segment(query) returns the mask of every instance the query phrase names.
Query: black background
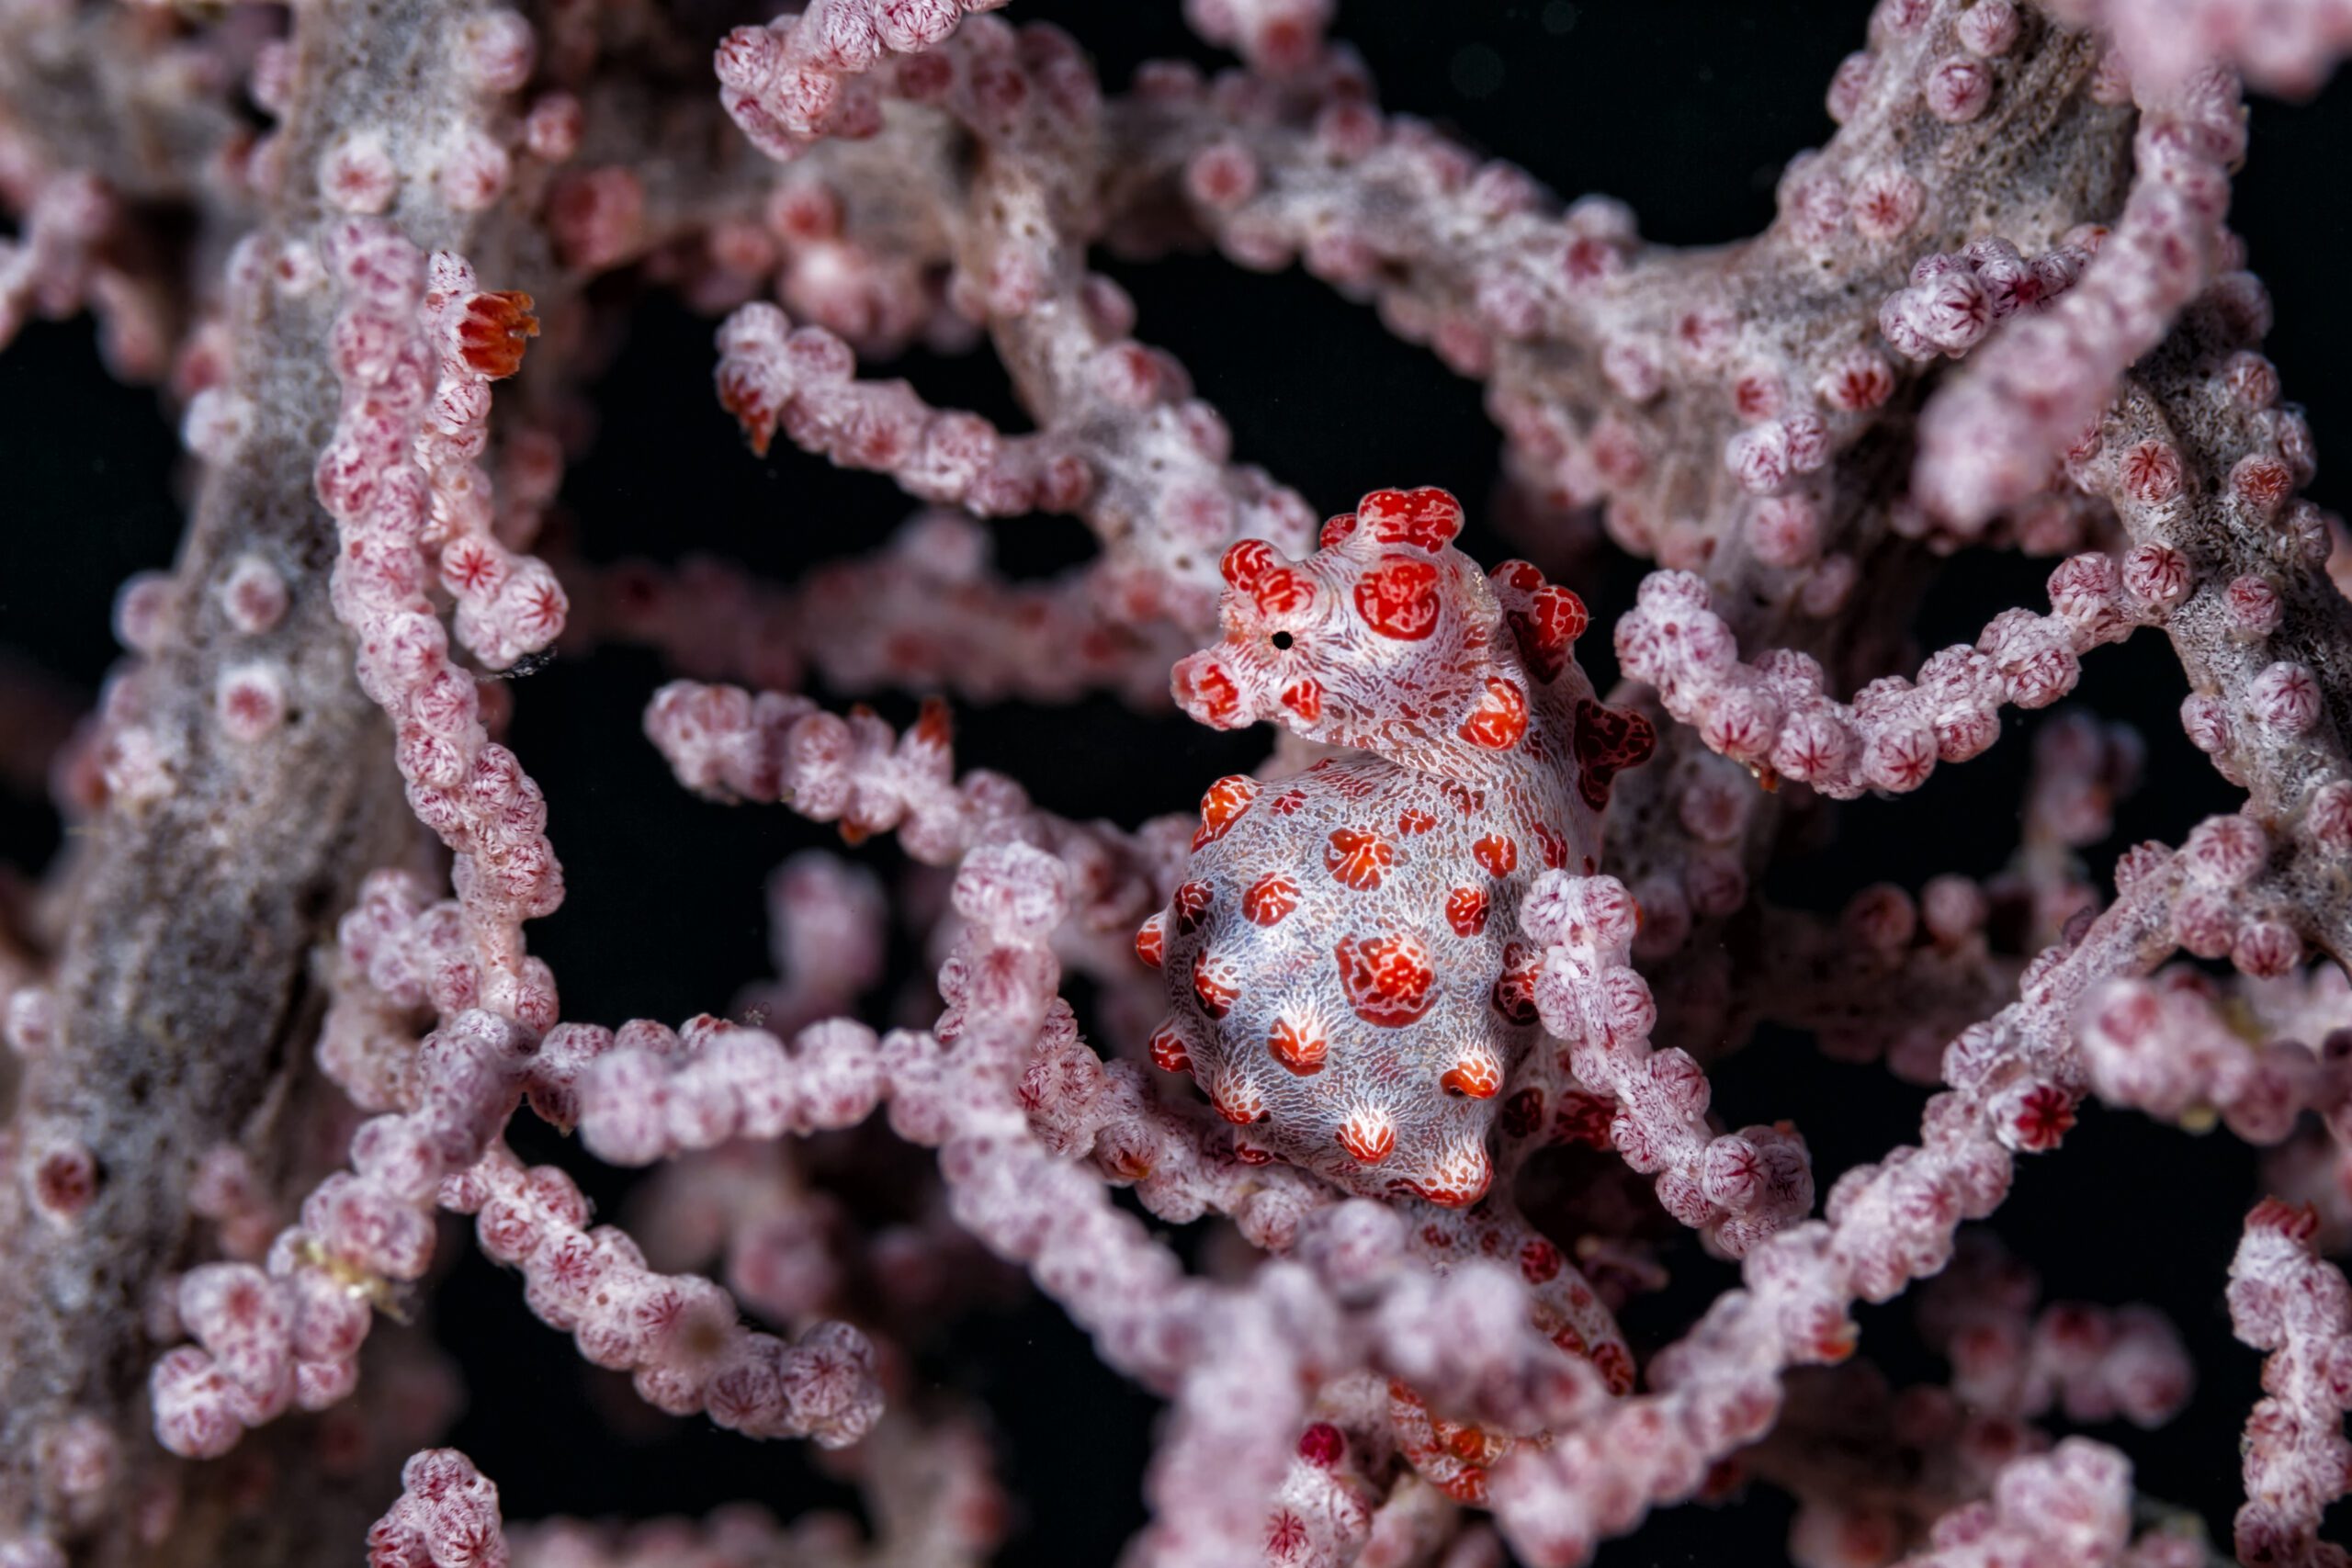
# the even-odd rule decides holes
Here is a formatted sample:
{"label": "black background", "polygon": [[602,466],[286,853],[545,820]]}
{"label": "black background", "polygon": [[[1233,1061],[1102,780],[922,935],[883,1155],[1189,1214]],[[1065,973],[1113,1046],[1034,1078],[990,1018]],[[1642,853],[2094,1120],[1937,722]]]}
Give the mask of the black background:
{"label": "black background", "polygon": [[[1860,42],[1868,6],[1850,0],[1607,1],[1346,0],[1338,30],[1367,56],[1386,106],[1435,118],[1566,194],[1600,190],[1629,200],[1647,238],[1678,244],[1728,242],[1763,227],[1784,161],[1830,132],[1821,96],[1837,61]],[[684,797],[639,734],[638,713],[662,672],[650,655],[609,649],[559,661],[518,684],[514,745],[548,790],[571,895],[530,936],[560,976],[566,1016],[605,1022],[715,1010],[768,967],[761,881],[793,849],[835,840],[779,809],[725,809]],[[1469,384],[1297,271],[1260,277],[1204,256],[1106,267],[1136,297],[1142,338],[1173,351],[1232,424],[1238,456],[1264,464],[1327,512],[1376,485],[1441,483],[1473,500],[1490,491],[1499,444]],[[2257,1360],[2229,1336],[2222,1275],[2257,1179],[2248,1150],[2091,1108],[2059,1155],[2026,1161],[1995,1227],[2061,1298],[2158,1303],[2187,1337],[2202,1377],[2195,1404],[2165,1432],[2098,1431],[2132,1453],[2148,1493],[2199,1507],[2222,1538],[2238,1496],[2237,1440]],[[153,394],[107,380],[85,322],[33,326],[0,362],[0,653],[87,697],[113,656],[106,607],[122,576],[168,563],[177,533],[175,443]],[[567,479],[561,504],[590,557],[718,552],[780,577],[820,557],[873,549],[912,507],[883,479],[839,472],[790,448],[754,460],[707,389],[710,325],[653,298],[599,393],[600,437]],[[793,1445],[753,1445],[697,1423],[639,1422],[628,1438],[605,1435],[610,1390],[521,1306],[518,1281],[466,1252],[443,1290],[434,1331],[464,1366],[470,1404],[452,1436],[503,1485],[510,1515],[694,1512],[741,1496],[791,1509],[837,1492]],[[1023,1521],[1006,1564],[1107,1564],[1142,1517],[1138,1486],[1157,1406],[1102,1367],[1056,1308],[1039,1303],[973,1317],[925,1358],[925,1371],[988,1404]],[[2346,504],[2325,459],[2352,424],[2336,371],[2352,353],[2352,315],[2339,302],[2352,195],[2335,175],[2352,145],[2352,90],[2340,85],[2308,106],[2260,102],[2233,215],[2278,307],[2269,353],[2312,418],[2324,459],[2316,499]],[[1253,761],[1263,743],[1095,703],[959,712],[958,763],[1003,768],[1053,809],[1125,821],[1191,807],[1204,781]],[[1835,844],[1775,871],[1770,891],[1785,902],[1830,910],[1868,882],[1996,872],[2015,844],[2031,715],[1984,758],[1903,799],[1848,808]],[[1920,1094],[1871,1069],[1823,1062],[1804,1037],[1768,1033],[1719,1070],[1716,1106],[1733,1123],[1792,1115],[1813,1145],[1819,1183],[1915,1134]],[[2094,863],[2148,836],[2172,839],[2233,797],[2178,732],[2182,680],[2162,642],[2148,635],[2089,659],[2075,702],[2139,724],[2150,745],[2147,781]],[[1781,1561],[1788,1503],[1761,1490],[1721,1510],[1675,1510],[1601,1553],[1611,1564]],[[1008,13],[1068,27],[1116,91],[1140,60],[1177,54],[1216,64],[1182,29],[1174,0],[1042,0]],[[1922,614],[1923,648],[1969,638],[2000,607],[2041,604],[2048,563],[1988,554],[1954,563]],[[901,367],[932,400],[1022,423],[986,354],[956,362],[915,355]],[[1733,1275],[1685,1247],[1675,1287],[1628,1318],[1642,1351],[1671,1338]],[[1937,1377],[1901,1303],[1864,1312],[1864,1348],[1901,1382]],[[1090,548],[1067,519],[996,524],[1009,567],[1043,571]],[[0,797],[0,850],[29,870],[53,852],[57,829],[44,804],[23,793]],[[532,1157],[560,1157],[608,1205],[626,1186],[522,1118],[515,1137]],[[1584,588],[1600,623],[1623,608],[1636,573],[1623,561]],[[896,854],[884,843],[856,852],[887,872]]]}

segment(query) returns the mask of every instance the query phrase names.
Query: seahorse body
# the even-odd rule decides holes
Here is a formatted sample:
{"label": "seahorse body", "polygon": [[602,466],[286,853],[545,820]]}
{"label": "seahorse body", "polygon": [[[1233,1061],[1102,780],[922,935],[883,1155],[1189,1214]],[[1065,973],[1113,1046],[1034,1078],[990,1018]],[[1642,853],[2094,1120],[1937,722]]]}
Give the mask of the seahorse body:
{"label": "seahorse body", "polygon": [[1588,620],[1581,601],[1521,561],[1484,571],[1450,544],[1462,525],[1461,507],[1444,491],[1378,491],[1325,526],[1317,552],[1295,563],[1253,539],[1226,556],[1223,641],[1176,666],[1176,698],[1197,719],[1225,728],[1272,717],[1307,738],[1357,750],[1277,782],[1229,776],[1208,790],[1183,884],[1137,934],[1138,954],[1166,972],[1171,1011],[1151,1040],[1159,1066],[1190,1071],[1250,1152],[1311,1168],[1353,1190],[1465,1206],[1485,1194],[1493,1172],[1486,1140],[1504,1086],[1540,1032],[1532,994],[1539,958],[1516,913],[1529,884],[1547,867],[1593,871],[1611,775],[1648,754],[1647,721],[1599,705],[1569,649]]}

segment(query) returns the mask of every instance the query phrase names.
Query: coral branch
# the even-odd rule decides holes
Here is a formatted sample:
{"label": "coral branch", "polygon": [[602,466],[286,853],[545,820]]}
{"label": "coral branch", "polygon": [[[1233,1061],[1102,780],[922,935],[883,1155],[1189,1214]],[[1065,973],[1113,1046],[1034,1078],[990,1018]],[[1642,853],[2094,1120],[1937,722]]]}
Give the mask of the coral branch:
{"label": "coral branch", "polygon": [[812,0],[805,11],[783,15],[763,28],[737,28],[721,42],[715,60],[727,112],[753,144],[773,158],[786,161],[823,135],[854,137],[873,134],[879,125],[880,107],[871,86],[859,79],[894,56],[916,56],[942,43],[955,32],[964,13],[992,9],[1005,0]]}
{"label": "coral branch", "polygon": [[496,1486],[457,1450],[446,1449],[416,1452],[401,1470],[402,1493],[369,1532],[368,1542],[369,1568],[504,1568],[510,1560]]}
{"label": "coral branch", "polygon": [[1648,987],[1628,960],[1639,910],[1614,878],[1572,876],[1550,872],[1531,888],[1523,916],[1530,935],[1545,945],[1533,998],[1548,1032],[1568,1045],[1567,1059],[1578,1081],[1617,1102],[1609,1134],[1634,1170],[1656,1173],[1659,1201],[1682,1223],[1707,1229],[1725,1253],[1736,1258],[1811,1212],[1815,1185],[1804,1143],[1786,1125],[1756,1125],[1717,1136],[1708,1125],[1709,1087],[1698,1064],[1678,1048],[1653,1053],[1647,1038],[1656,1010]]}
{"label": "coral branch", "polygon": [[2268,1199],[2252,1210],[2230,1271],[2229,1303],[2233,1325],[2243,1342],[2273,1353],[2265,1363],[2262,1384],[2267,1395],[2249,1415],[2242,1461],[2247,1501],[2235,1518],[2239,1560],[2326,1568],[2346,1562],[2345,1549],[2317,1538],[2321,1516],[2327,1505],[2352,1490],[2352,1446],[2343,1435],[2344,1412],[2352,1405],[2352,1292],[2340,1270],[2317,1256],[2311,1244],[2317,1220],[2312,1211]]}
{"label": "coral branch", "polygon": [[1923,415],[1916,489],[1925,504],[1963,524],[1973,524],[2043,488],[2051,465],[2112,398],[2126,368],[2159,344],[2172,322],[2219,270],[2230,170],[2244,153],[2245,131],[2235,83],[2224,75],[2210,74],[2141,101],[2143,115],[2134,142],[2139,164],[2132,196],[2083,280],[2048,313],[2017,323],[1968,366],[1960,381],[1940,392]]}
{"label": "coral branch", "polygon": [[[2319,1540],[2351,1474],[2352,1292],[2321,1250],[2352,1234],[2352,606],[2311,435],[2259,352],[2270,303],[2228,229],[2231,177],[2249,146],[2238,81],[2312,88],[2352,39],[2320,0],[1883,0],[1826,87],[1837,130],[1782,171],[1760,232],[1688,250],[1380,107],[1328,0],[1187,0],[1182,20],[1239,63],[1147,65],[1108,94],[1081,41],[989,0],[808,0],[763,27],[703,6],[320,0],[290,9],[0,0],[0,338],[31,361],[85,314],[119,378],[150,384],[195,506],[175,564],[121,583],[112,606],[123,653],[72,737],[0,670],[0,782],[47,778],[64,823],[46,887],[0,875],[0,1568],[289,1567],[368,1536],[389,1566],[966,1568],[1026,1528],[1069,1557],[1070,1510],[1012,1506],[974,1408],[968,1312],[1033,1294],[1166,1403],[1136,1568],[1565,1568],[1678,1499],[1747,1479],[1793,1494],[1792,1556],[1812,1568],[1999,1562],[2185,1568],[2202,1549],[2146,1499],[2120,1449],[2037,1424],[2139,1426],[2200,1409],[2190,1283],[2143,1305],[2044,1306],[1969,1223],[2008,1199],[2018,1155],[2056,1148],[2086,1097],[2268,1147],[2267,1200],[2246,1221],[2229,1305],[2241,1337],[2270,1355],[2244,1446],[2245,1562],[2345,1568]],[[697,1521],[510,1532],[473,1462],[433,1443],[457,1403],[410,1306],[468,1311],[438,1278],[443,1213],[585,1361],[624,1372],[655,1415],[807,1439],[864,1524],[723,1510]],[[1490,568],[1453,494],[1374,489],[1313,534],[1315,513],[1236,451],[1280,440],[1289,391],[1227,424],[1105,270],[1213,247],[1245,269],[1300,264],[1428,348],[1422,379],[1313,388],[1317,461],[1474,381],[1500,430],[1493,516],[1527,558]],[[2162,631],[2188,682],[2183,728],[2242,799],[2207,800],[2127,727],[2086,711],[2040,721],[2019,804],[1913,793]],[[781,974],[676,1028],[633,1017],[671,961],[725,923],[730,867],[771,874],[768,947]],[[684,310],[696,362],[761,459],[758,531],[692,469],[708,397],[647,412],[644,367]],[[674,778],[707,801],[784,805],[803,822],[637,795],[584,694],[664,662],[672,680],[624,698]],[[1963,552],[2049,557],[2045,614],[1987,593],[1998,565],[1954,573],[1978,637],[1915,647]],[[1949,1379],[1899,1392],[1861,1357],[1865,1303],[1920,1292],[1919,1335]],[[1866,1063],[1933,1085],[1914,1134],[1872,1144],[1845,1093]],[[531,1399],[486,1379],[474,1451],[519,1486]],[[884,547],[857,536],[867,478],[827,489],[810,464],[884,476],[927,507]],[[1157,335],[1299,328],[1271,285],[1256,316],[1156,305]],[[2177,848],[2093,868],[2139,782]],[[683,466],[647,475],[567,466],[601,425]],[[11,549],[130,548],[130,530],[35,518]],[[1763,1025],[1815,1035],[1830,1064],[1763,1055],[1710,1079]],[[1114,694],[1115,734],[1040,729],[1037,705]],[[1173,17],[1092,15],[1077,30],[1114,57]],[[1616,624],[1617,698],[1576,651],[1596,614]],[[689,954],[695,983],[739,988],[730,936]],[[692,552],[803,563],[769,585]]]}
{"label": "coral branch", "polygon": [[1849,1170],[1831,1190],[1823,1219],[1787,1229],[1757,1246],[1743,1262],[1744,1287],[1719,1298],[1690,1333],[1651,1363],[1652,1393],[1616,1405],[1542,1450],[1514,1455],[1494,1483],[1496,1514],[1519,1553],[1536,1564],[1580,1563],[1602,1536],[1629,1529],[1652,1503],[1690,1495],[1716,1459],[1761,1435],[1780,1407],[1779,1374],[1791,1366],[1840,1360],[1854,1350],[1856,1329],[1847,1312],[1857,1300],[1883,1300],[1949,1262],[1958,1224],[1990,1213],[2007,1193],[2015,1153],[2052,1149],[2071,1126],[2082,1076],[2068,1023],[2082,997],[2098,980],[2145,973],[2172,951],[2171,913],[2181,878],[2177,856],[2146,851],[2119,887],[2119,900],[2067,950],[2051,949],[2028,971],[2018,1001],[1965,1032],[1946,1052],[1945,1075],[1953,1087],[1928,1102],[1921,1144],[1895,1149],[1883,1161]]}
{"label": "coral branch", "polygon": [[2052,614],[2007,611],[1970,647],[1957,644],[1927,660],[1916,682],[1884,677],[1858,693],[1850,705],[1827,696],[1819,662],[1793,650],[1777,651],[1755,666],[1741,661],[1729,627],[1711,609],[1704,581],[1690,573],[1655,573],[1644,581],[1636,608],[1617,625],[1617,650],[1628,676],[1656,686],[1669,713],[1695,728],[1712,749],[1749,767],[1799,780],[1831,799],[1851,798],[1871,789],[1898,794],[1919,787],[1939,762],[1960,762],[1980,755],[1998,738],[2000,706],[2045,707],[2073,690],[2079,677],[2079,653],[2120,638],[2165,608],[2169,582],[2161,565],[2134,558],[2121,571],[2104,555],[2082,555],[2066,561],[2051,578]]}
{"label": "coral branch", "polygon": [[2244,0],[2052,0],[2051,12],[2074,23],[2101,27],[2113,39],[2133,78],[2159,85],[2178,82],[2215,60],[2236,65],[2256,85],[2275,92],[2299,96],[2314,92],[2352,43],[2352,17],[2332,0],[2286,0],[2258,5]]}

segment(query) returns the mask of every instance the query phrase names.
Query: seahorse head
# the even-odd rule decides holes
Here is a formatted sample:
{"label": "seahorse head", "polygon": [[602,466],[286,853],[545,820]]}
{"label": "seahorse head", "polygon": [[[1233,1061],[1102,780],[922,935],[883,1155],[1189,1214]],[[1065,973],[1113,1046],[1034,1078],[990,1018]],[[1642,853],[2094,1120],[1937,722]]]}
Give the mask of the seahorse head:
{"label": "seahorse head", "polygon": [[1458,777],[1514,764],[1531,754],[1562,760],[1575,755],[1578,710],[1598,708],[1570,650],[1589,619],[1580,599],[1521,560],[1486,571],[1453,545],[1464,523],[1461,503],[1443,489],[1380,490],[1325,525],[1316,552],[1294,562],[1260,539],[1239,541],[1223,558],[1222,641],[1177,663],[1171,684],[1177,701],[1193,717],[1217,728],[1235,728],[1271,719],[1310,739],[1367,751],[1419,771]]}

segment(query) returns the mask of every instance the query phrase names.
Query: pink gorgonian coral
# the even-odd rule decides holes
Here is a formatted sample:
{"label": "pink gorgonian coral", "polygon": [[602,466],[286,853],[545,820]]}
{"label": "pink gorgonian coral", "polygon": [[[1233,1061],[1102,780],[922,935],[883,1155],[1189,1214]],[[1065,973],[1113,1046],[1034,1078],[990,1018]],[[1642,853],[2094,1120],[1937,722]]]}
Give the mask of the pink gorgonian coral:
{"label": "pink gorgonian coral", "polygon": [[[2324,176],[2276,180],[2268,93],[2320,92],[2352,32],[2330,0],[1881,0],[1871,7],[1463,6],[1317,0],[808,0],[797,10],[360,0],[214,7],[0,0],[0,366],[16,525],[0,549],[0,758],[30,875],[0,892],[0,1568],[368,1560],[387,1568],[1133,1562],[1159,1568],[1571,1568],[1606,1550],[1809,1567],[2343,1568],[2352,1357],[2352,577],[2292,381],[2329,358],[2282,338],[2248,259],[2334,278]],[[1613,198],[1552,194],[1615,170],[1672,232],[1747,238],[1667,245]],[[69,627],[108,594],[119,659],[99,678]],[[134,547],[129,513],[176,494],[178,546]],[[1816,147],[1748,99],[1800,79]],[[134,449],[160,407],[176,477]]]}

